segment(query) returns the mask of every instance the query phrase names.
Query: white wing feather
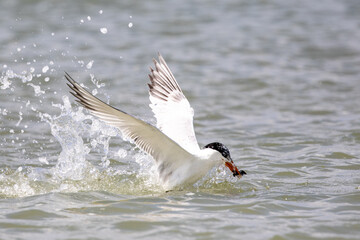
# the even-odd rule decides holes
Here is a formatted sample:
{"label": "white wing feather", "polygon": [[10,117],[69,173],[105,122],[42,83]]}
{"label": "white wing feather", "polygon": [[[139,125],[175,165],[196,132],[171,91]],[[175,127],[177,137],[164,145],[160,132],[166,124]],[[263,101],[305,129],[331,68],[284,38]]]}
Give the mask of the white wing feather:
{"label": "white wing feather", "polygon": [[195,134],[193,124],[193,120],[194,112],[162,56],[159,53],[159,63],[154,58],[155,69],[150,68],[151,72],[149,75],[151,83],[149,85],[149,91],[151,104],[149,105],[153,112],[157,121],[157,127],[165,134],[190,153],[197,153],[200,149]]}
{"label": "white wing feather", "polygon": [[117,128],[122,132],[123,136],[131,140],[141,149],[153,157],[153,158],[157,164],[160,178],[165,182],[178,167],[188,161],[192,160],[192,155],[159,130],[153,126],[124,112],[113,107],[105,103],[88,92],[75,81],[66,73],[65,77],[71,83],[67,85],[75,92],[70,92],[78,99],[77,101],[86,108],[94,115],[108,124]]}

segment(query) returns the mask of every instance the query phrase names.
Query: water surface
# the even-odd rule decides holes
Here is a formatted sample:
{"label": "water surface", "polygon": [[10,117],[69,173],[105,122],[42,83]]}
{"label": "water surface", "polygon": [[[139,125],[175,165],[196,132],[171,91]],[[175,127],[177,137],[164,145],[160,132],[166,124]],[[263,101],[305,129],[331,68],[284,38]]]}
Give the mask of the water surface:
{"label": "water surface", "polygon": [[[292,2],[280,0],[262,1],[223,1],[221,5],[215,1],[184,3],[173,1],[134,2],[130,1],[80,1],[70,2],[35,0],[27,1],[5,0],[0,3],[0,67],[1,71],[0,84],[0,239],[123,239],[127,238],[190,239],[358,239],[360,234],[360,44],[360,4],[356,1],[308,1]],[[123,141],[116,130],[103,124],[76,105],[65,84],[64,71],[68,72],[97,96],[119,108],[151,123],[155,123],[149,104],[147,89],[149,67],[159,51],[164,56],[195,111],[195,129],[200,146],[217,140],[228,146],[237,165],[249,174],[237,181],[224,168],[214,169],[192,187],[166,194],[159,188],[151,160],[132,145]]]}

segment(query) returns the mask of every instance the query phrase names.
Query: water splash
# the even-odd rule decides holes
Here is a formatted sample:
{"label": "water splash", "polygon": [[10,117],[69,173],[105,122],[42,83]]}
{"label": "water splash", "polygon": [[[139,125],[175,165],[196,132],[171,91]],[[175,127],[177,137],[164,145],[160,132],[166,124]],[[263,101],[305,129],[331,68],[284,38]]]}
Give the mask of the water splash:
{"label": "water splash", "polygon": [[0,79],[0,88],[4,90],[7,89],[11,86],[12,82],[6,74],[5,76],[1,76]]}
{"label": "water splash", "polygon": [[30,83],[26,84],[32,87],[33,87],[35,94],[36,98],[37,97],[45,93],[46,92],[40,89],[42,88],[38,85],[36,85],[32,83]]}
{"label": "water splash", "polygon": [[86,66],[87,69],[91,69],[93,65],[94,61],[95,60],[92,60],[89,62],[88,63]]}
{"label": "water splash", "polygon": [[57,161],[56,168],[54,175],[60,178],[67,179],[65,178],[77,180],[82,179],[83,175],[82,176],[85,163],[85,155],[91,150],[85,147],[81,137],[78,132],[79,126],[77,122],[73,121],[72,115],[62,115],[56,118],[52,118],[48,114],[43,114],[41,119],[48,122],[50,126],[52,135],[57,139],[60,144],[62,149]]}
{"label": "water splash", "polygon": [[[40,148],[44,151],[44,155],[35,155],[33,160],[40,165],[27,165],[25,161],[20,168],[13,169],[10,165],[0,170],[0,197],[22,197],[55,192],[102,191],[124,194],[143,195],[163,192],[157,174],[156,167],[151,158],[134,147],[126,146],[117,146],[115,150],[110,145],[111,140],[121,136],[118,130],[103,123],[87,113],[82,107],[72,107],[68,96],[62,96],[62,103],[47,105],[60,110],[60,114],[52,115],[41,112],[40,107],[30,100],[21,100],[22,104],[18,113],[19,119],[14,127],[9,130],[11,135],[16,139],[15,135],[26,132],[29,124],[21,124],[27,121],[26,110],[34,111],[41,122],[45,122],[49,127],[51,134],[59,145],[59,152],[51,155],[47,153],[47,145],[39,145],[37,140],[33,139],[34,146]],[[33,87],[35,97],[45,99],[46,97],[45,91],[40,89],[40,83],[43,79],[31,69],[20,74],[15,73],[9,69],[1,77],[0,81],[3,91],[15,91],[16,85],[13,81],[21,80],[23,86]],[[193,190],[206,188],[211,189],[225,184],[227,188],[234,188],[233,180],[223,169],[213,171],[202,180],[195,184]],[[89,91],[96,92],[105,85],[97,80],[93,75],[90,76],[95,88]],[[1,116],[7,116],[10,112],[5,108],[0,110]],[[27,154],[30,150],[22,149],[20,154]],[[54,140],[50,139],[49,144]]]}

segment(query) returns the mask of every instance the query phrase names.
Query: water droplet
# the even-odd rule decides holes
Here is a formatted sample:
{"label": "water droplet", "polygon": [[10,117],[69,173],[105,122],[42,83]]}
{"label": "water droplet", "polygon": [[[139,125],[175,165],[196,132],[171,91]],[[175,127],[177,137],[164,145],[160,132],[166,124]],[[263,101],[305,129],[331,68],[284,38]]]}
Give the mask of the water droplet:
{"label": "water droplet", "polygon": [[39,157],[38,161],[39,159],[39,162],[46,164],[47,166],[49,163],[46,158],[47,157]]}
{"label": "water droplet", "polygon": [[2,114],[2,115],[6,116],[8,112],[8,110],[7,109],[3,109]]}
{"label": "water droplet", "polygon": [[100,32],[104,34],[106,34],[108,32],[107,28],[103,27],[104,28],[100,28]]}
{"label": "water droplet", "polygon": [[49,70],[49,67],[47,65],[42,68],[42,72],[45,73]]}
{"label": "water droplet", "polygon": [[90,21],[91,21],[91,17],[89,16],[87,16],[87,20]]}
{"label": "water droplet", "polygon": [[132,28],[133,27],[133,23],[131,21],[128,25],[129,28]]}
{"label": "water droplet", "polygon": [[91,69],[94,62],[94,60],[91,60],[86,66],[87,69]]}
{"label": "water droplet", "polygon": [[125,158],[127,155],[127,151],[124,149],[119,149],[117,153],[118,157],[123,158]]}
{"label": "water droplet", "polygon": [[103,10],[99,10],[99,14],[103,14]]}
{"label": "water droplet", "polygon": [[79,59],[78,64],[82,65],[80,66],[83,67],[85,63],[83,62],[85,61],[80,60]]}

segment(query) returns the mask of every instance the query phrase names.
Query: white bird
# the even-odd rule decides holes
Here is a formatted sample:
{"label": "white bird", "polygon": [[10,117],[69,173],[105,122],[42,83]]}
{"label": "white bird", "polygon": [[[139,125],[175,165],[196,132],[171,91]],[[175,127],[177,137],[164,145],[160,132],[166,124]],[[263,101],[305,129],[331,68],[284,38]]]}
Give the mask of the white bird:
{"label": "white bird", "polygon": [[124,137],[134,143],[142,150],[151,156],[154,160],[157,167],[159,178],[165,191],[192,184],[196,182],[215,166],[222,164],[229,168],[233,175],[241,178],[246,172],[237,168],[231,158],[228,148],[219,142],[215,142],[208,144],[202,149],[200,149],[194,132],[193,121],[194,112],[162,56],[159,53],[159,62],[154,59],[155,69],[150,68],[149,98],[151,102],[150,106],[154,114],[157,121],[157,128],[151,125],[107,104],[94,96],[82,87],[67,73],[64,75],[70,84],[66,84],[74,91],[70,93],[76,97],[78,102],[101,120],[110,125],[119,129]]}

